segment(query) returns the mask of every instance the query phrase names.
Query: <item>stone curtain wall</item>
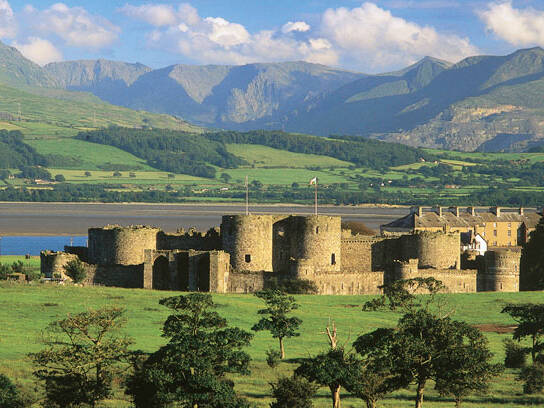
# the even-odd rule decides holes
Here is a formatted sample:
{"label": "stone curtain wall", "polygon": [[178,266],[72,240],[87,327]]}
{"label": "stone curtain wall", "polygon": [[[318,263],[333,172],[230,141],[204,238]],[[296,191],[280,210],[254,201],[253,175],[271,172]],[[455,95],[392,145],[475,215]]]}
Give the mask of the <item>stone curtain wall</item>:
{"label": "stone curtain wall", "polygon": [[159,229],[148,227],[135,226],[131,227],[108,226],[103,228],[93,228],[89,229],[89,243],[88,254],[89,262],[93,264],[106,265],[137,265],[144,263],[144,251],[147,249],[157,249],[157,236]]}
{"label": "stone curtain wall", "polygon": [[216,250],[221,249],[222,245],[219,229],[211,229],[205,233],[191,229],[186,232],[182,231],[177,233],[170,233],[160,232],[157,237],[157,249],[162,250],[187,250],[191,249],[198,250]]}
{"label": "stone curtain wall", "polygon": [[478,291],[478,270],[444,269],[418,269],[418,259],[412,259],[405,262],[400,261],[396,263],[394,278],[400,279],[426,278],[431,277],[442,282],[449,293],[472,293]]}

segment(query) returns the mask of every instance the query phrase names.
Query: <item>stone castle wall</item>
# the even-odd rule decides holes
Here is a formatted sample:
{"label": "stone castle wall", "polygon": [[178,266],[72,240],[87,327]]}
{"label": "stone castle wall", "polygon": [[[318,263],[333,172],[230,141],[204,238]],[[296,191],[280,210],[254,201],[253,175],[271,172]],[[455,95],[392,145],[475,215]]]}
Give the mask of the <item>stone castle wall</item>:
{"label": "stone castle wall", "polygon": [[431,277],[442,282],[449,293],[472,293],[478,291],[478,270],[446,269],[419,269],[419,259],[411,259],[407,261],[400,261],[396,262],[394,278],[399,279],[427,278]]}
{"label": "stone castle wall", "polygon": [[88,256],[89,263],[103,265],[137,265],[143,263],[144,259],[144,251],[147,249],[157,249],[157,236],[160,230],[156,228],[137,226],[129,227],[111,226],[107,226],[103,228],[93,228],[89,229]]}
{"label": "stone castle wall", "polygon": [[211,229],[205,233],[191,229],[188,232],[182,231],[175,233],[171,233],[159,232],[157,239],[157,249],[162,250],[188,250],[192,249],[197,250],[216,250],[221,249],[222,245],[219,229]]}

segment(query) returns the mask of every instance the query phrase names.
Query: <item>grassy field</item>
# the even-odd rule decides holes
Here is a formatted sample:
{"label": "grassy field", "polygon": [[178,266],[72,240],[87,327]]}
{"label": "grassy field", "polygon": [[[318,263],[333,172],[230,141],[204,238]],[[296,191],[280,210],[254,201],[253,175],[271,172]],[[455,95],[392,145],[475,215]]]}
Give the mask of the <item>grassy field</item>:
{"label": "grassy field", "polygon": [[352,163],[321,155],[294,153],[265,146],[248,144],[227,144],[227,150],[231,153],[242,158],[256,167],[274,166],[283,167],[303,168],[316,166],[323,167],[349,167]]}
{"label": "grassy field", "polygon": [[[39,335],[49,322],[63,317],[68,313],[109,305],[121,306],[127,309],[128,323],[125,332],[135,339],[135,348],[151,351],[163,344],[164,340],[160,335],[160,329],[168,311],[157,303],[160,298],[179,294],[172,292],[96,287],[84,288],[68,286],[28,285],[3,283],[0,287],[0,372],[9,376],[18,384],[27,390],[32,388],[31,366],[25,355],[40,349]],[[327,348],[327,340],[322,332],[330,317],[336,322],[341,342],[349,345],[359,334],[381,327],[393,326],[400,315],[390,312],[362,313],[361,306],[370,296],[296,296],[301,307],[296,313],[303,321],[301,337],[286,341],[287,360],[275,369],[269,369],[265,362],[265,350],[278,347],[276,343],[266,332],[257,333],[248,351],[253,359],[251,365],[252,375],[245,377],[234,377],[239,392],[249,398],[259,407],[267,407],[270,401],[268,383],[280,375],[290,373],[297,366],[291,359],[308,356]],[[529,293],[487,293],[447,295],[449,301],[456,309],[455,318],[466,321],[471,324],[508,325],[514,323],[505,315],[499,312],[506,302],[538,302],[543,300],[543,293]],[[472,396],[468,398],[465,407],[509,407],[541,406],[544,402],[544,395],[521,396],[521,384],[515,381],[516,372],[508,369],[494,384],[489,395]],[[252,295],[214,295],[214,299],[219,305],[218,311],[229,320],[230,324],[248,329],[258,320],[257,309],[261,307],[260,301]],[[412,407],[413,389],[398,391],[381,403],[380,407]],[[502,341],[510,335],[487,332],[496,362],[503,359]],[[428,386],[425,407],[451,407],[455,404],[450,400],[441,398]],[[119,390],[114,398],[100,406],[106,407],[128,407],[129,403]],[[315,403],[316,408],[324,408],[330,405],[326,389],[321,389]],[[345,395],[344,407],[362,407],[364,403]]]}

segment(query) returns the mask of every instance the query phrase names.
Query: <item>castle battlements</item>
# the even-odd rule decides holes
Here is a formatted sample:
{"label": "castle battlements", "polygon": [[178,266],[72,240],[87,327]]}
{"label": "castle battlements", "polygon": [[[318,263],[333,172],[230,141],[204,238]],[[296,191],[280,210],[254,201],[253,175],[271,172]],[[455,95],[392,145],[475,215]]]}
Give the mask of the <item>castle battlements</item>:
{"label": "castle battlements", "polygon": [[442,281],[451,292],[472,292],[482,290],[517,291],[519,287],[519,249],[488,251],[483,259],[475,260],[467,267],[461,263],[460,235],[459,231],[417,231],[409,233],[371,236],[365,235],[353,235],[349,229],[342,230],[341,217],[325,215],[251,215],[225,215],[219,228],[214,228],[205,233],[194,230],[167,233],[153,227],[141,226],[120,227],[116,225],[89,229],[88,247],[67,247],[60,253],[42,252],[42,272],[48,276],[63,275],[63,266],[72,259],[81,259],[88,271],[88,283],[158,289],[246,293],[262,289],[274,281],[285,279],[300,279],[313,281],[321,294],[379,294],[378,286],[392,280],[413,277],[434,277]]}

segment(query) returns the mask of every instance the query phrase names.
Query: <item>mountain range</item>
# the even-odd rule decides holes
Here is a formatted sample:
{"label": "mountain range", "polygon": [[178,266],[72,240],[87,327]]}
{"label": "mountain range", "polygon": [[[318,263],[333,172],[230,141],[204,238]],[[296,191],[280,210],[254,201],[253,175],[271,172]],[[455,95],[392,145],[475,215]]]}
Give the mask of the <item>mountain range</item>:
{"label": "mountain range", "polygon": [[276,129],[321,135],[337,134],[369,137],[416,146],[471,151],[522,151],[544,142],[544,50],[540,48],[520,50],[505,56],[477,56],[467,58],[455,64],[428,57],[400,71],[375,75],[370,75],[304,62],[249,64],[240,66],[218,65],[195,66],[179,64],[155,70],[142,64],[100,60],[69,61],[54,63],[41,67],[24,58],[16,49],[0,44],[0,83],[35,93],[55,89],[60,99],[91,94],[109,103],[133,109],[174,115],[201,126],[238,130],[261,129]]}

